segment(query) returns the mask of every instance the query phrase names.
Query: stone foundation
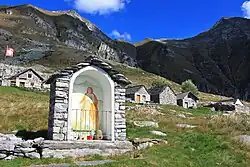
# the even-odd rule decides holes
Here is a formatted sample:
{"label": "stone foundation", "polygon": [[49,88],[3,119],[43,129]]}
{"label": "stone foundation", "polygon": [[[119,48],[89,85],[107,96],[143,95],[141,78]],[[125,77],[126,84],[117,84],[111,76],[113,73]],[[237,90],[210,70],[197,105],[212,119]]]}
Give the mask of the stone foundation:
{"label": "stone foundation", "polygon": [[113,142],[109,141],[59,141],[45,140],[42,138],[38,138],[33,140],[29,140],[25,141],[19,138],[14,135],[4,135],[0,134],[0,159],[11,160],[19,157],[35,159],[38,158],[52,158],[81,157],[98,154],[99,155],[106,156],[111,155],[122,154],[133,150],[133,146],[131,142],[125,141],[117,141]]}
{"label": "stone foundation", "polygon": [[77,141],[59,141],[61,142],[53,141],[44,141],[44,144],[42,154],[42,158],[56,158],[77,157],[83,157],[85,156],[98,154],[99,155],[106,156],[113,155],[122,154],[133,150],[133,146],[131,142],[125,141],[117,141],[113,142],[109,141],[83,141],[85,142]]}

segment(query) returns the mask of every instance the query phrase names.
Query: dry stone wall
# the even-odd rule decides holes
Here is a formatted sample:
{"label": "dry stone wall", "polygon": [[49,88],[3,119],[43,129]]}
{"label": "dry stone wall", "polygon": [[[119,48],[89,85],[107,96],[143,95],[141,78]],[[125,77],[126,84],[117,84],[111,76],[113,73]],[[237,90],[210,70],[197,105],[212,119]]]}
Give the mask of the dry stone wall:
{"label": "dry stone wall", "polygon": [[125,141],[118,141],[114,142],[106,141],[88,141],[84,142],[80,141],[60,141],[44,140],[44,138],[37,138],[33,140],[24,140],[15,136],[14,134],[10,134],[6,135],[0,134],[0,160],[12,160],[19,157],[34,159],[45,158],[53,158],[82,157],[90,155],[94,155],[98,154],[104,156],[112,155],[117,154],[122,154],[133,150],[133,146],[131,142]]}
{"label": "dry stone wall", "polygon": [[126,127],[125,110],[125,93],[126,89],[125,89],[117,84],[116,83],[115,90],[115,126],[114,124],[115,132],[115,140],[126,140]]}
{"label": "dry stone wall", "polygon": [[51,140],[66,140],[67,138],[68,115],[68,101],[69,87],[69,83],[70,79],[68,78],[57,78],[52,84],[51,82],[50,102],[49,120],[48,123],[48,138]]}

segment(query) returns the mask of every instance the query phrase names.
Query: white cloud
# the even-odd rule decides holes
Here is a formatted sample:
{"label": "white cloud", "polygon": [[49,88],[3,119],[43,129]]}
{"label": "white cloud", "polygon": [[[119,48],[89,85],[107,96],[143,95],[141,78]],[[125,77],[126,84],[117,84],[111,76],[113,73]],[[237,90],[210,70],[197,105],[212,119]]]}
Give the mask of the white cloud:
{"label": "white cloud", "polygon": [[116,39],[131,40],[132,38],[130,34],[126,32],[122,33],[118,32],[117,30],[113,30],[110,35],[112,37],[116,38]]}
{"label": "white cloud", "polygon": [[114,12],[118,12],[120,10],[124,9],[126,4],[130,3],[131,0],[65,0],[66,2],[73,3],[75,8],[79,11],[82,12],[92,14],[99,14],[101,15],[110,13]]}
{"label": "white cloud", "polygon": [[242,4],[241,8],[243,12],[245,18],[250,18],[250,1],[246,1]]}

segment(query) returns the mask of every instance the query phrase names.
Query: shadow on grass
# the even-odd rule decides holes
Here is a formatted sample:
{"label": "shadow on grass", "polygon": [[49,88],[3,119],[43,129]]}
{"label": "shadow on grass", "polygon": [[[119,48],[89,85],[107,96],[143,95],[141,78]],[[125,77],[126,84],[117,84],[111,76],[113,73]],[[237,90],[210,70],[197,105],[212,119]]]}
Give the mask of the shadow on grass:
{"label": "shadow on grass", "polygon": [[45,140],[48,139],[47,134],[48,130],[31,131],[24,130],[19,130],[15,135],[18,137],[20,137],[25,140],[33,140],[33,139],[41,137],[45,139]]}

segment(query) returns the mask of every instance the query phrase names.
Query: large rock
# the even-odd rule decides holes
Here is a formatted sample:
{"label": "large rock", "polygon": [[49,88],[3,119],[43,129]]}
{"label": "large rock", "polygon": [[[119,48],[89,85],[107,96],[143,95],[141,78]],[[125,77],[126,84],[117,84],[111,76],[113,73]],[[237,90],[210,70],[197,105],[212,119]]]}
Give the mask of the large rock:
{"label": "large rock", "polygon": [[187,117],[183,114],[178,114],[177,117],[185,119]]}
{"label": "large rock", "polygon": [[168,142],[164,140],[160,139],[156,139],[144,138],[134,138],[136,139],[132,140],[133,146],[134,144],[135,149],[141,150],[146,149],[153,146],[153,145],[160,144],[168,144]]}
{"label": "large rock", "polygon": [[0,152],[13,152],[17,143],[12,141],[4,141],[0,142]]}
{"label": "large rock", "polygon": [[245,144],[250,146],[250,136],[246,135],[242,135],[238,137],[237,137],[239,141]]}
{"label": "large rock", "polygon": [[39,159],[40,158],[40,154],[36,152],[32,152],[30,153],[26,153],[25,156],[32,159]]}
{"label": "large rock", "polygon": [[152,134],[160,136],[167,136],[167,134],[160,131],[151,131]]}
{"label": "large rock", "polygon": [[5,154],[0,154],[0,160],[6,158],[8,156]]}
{"label": "large rock", "polygon": [[147,121],[134,121],[134,125],[140,127],[149,127],[158,128],[159,126],[157,122]]}
{"label": "large rock", "polygon": [[36,148],[17,148],[13,151],[16,153],[30,153],[36,151]]}
{"label": "large rock", "polygon": [[10,155],[3,160],[13,160],[17,158],[17,156],[11,155]]}
{"label": "large rock", "polygon": [[182,128],[188,128],[193,129],[191,128],[196,128],[198,126],[195,126],[187,124],[178,124],[175,126]]}

